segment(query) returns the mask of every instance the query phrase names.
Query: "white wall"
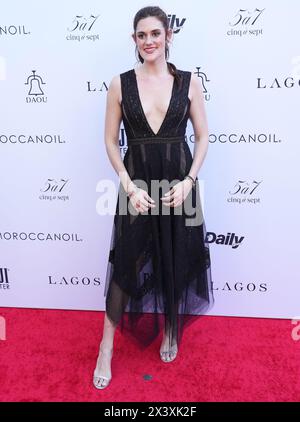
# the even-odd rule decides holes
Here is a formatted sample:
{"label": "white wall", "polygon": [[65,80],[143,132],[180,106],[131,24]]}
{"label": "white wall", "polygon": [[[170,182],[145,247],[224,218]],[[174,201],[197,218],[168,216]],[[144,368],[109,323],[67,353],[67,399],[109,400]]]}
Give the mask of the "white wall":
{"label": "white wall", "polygon": [[[113,215],[99,215],[96,206],[102,192],[97,192],[97,185],[104,179],[112,180],[117,190],[118,180],[106,154],[103,136],[104,117],[107,87],[113,76],[136,66],[133,42],[131,38],[133,17],[137,10],[149,3],[140,1],[38,1],[1,1],[0,30],[0,147],[1,160],[0,201],[0,306],[97,310],[104,309],[103,293]],[[299,205],[299,110],[300,76],[299,27],[300,3],[295,0],[279,1],[229,1],[213,0],[209,2],[168,0],[155,2],[181,23],[180,29],[174,36],[170,59],[179,68],[203,74],[210,139],[208,154],[199,175],[207,230],[210,234],[212,266],[216,303],[210,314],[224,315],[289,318],[300,314],[297,300],[300,296],[298,247],[299,231],[298,217]],[[221,242],[229,233],[243,239],[238,246]],[[193,151],[193,132],[190,122],[187,133],[190,147]],[[119,133],[122,157],[127,149],[122,140],[123,124]],[[34,70],[40,79],[24,85]],[[36,94],[42,89],[43,95],[29,95],[30,88]]]}

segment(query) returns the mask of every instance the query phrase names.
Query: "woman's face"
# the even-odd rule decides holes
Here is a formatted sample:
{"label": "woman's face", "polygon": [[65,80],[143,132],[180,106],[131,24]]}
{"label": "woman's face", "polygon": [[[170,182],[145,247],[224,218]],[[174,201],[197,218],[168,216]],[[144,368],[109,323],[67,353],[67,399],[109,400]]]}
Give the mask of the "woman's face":
{"label": "woman's face", "polygon": [[[156,60],[160,57],[165,58],[165,53],[166,35],[165,30],[161,22],[155,17],[149,17],[142,19],[138,22],[135,34],[133,34],[133,38],[137,45],[138,50],[140,54],[145,61],[152,61]],[[168,32],[168,40],[170,35],[170,29]]]}

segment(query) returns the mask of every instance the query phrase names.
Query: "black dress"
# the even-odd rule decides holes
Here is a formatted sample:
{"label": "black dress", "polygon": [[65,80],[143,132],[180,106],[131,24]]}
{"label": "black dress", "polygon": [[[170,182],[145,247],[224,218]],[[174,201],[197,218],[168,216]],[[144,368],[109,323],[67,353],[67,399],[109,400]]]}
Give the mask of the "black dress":
{"label": "black dress", "polygon": [[[167,112],[158,132],[154,133],[147,121],[141,104],[135,70],[132,69],[121,74],[122,105],[122,115],[128,146],[123,162],[130,177],[139,187],[145,188],[139,181],[146,183],[148,193],[155,201],[157,207],[141,213],[124,212],[123,205],[131,205],[121,182],[119,186],[119,194],[114,219],[106,277],[105,293],[106,299],[106,310],[108,318],[122,329],[127,329],[142,345],[147,345],[153,341],[164,325],[172,344],[179,343],[186,322],[196,319],[192,315],[204,314],[214,303],[211,273],[209,246],[206,240],[206,232],[200,200],[198,179],[184,202],[189,202],[195,210],[194,214],[186,213],[182,206],[181,215],[175,211],[177,207],[168,207],[161,202],[160,197],[188,174],[193,160],[185,135],[190,105],[188,94],[191,76],[191,72],[178,70],[178,80],[174,78],[171,98]],[[173,185],[158,187],[152,194],[151,181],[174,181]],[[188,220],[196,223],[187,224]]]}

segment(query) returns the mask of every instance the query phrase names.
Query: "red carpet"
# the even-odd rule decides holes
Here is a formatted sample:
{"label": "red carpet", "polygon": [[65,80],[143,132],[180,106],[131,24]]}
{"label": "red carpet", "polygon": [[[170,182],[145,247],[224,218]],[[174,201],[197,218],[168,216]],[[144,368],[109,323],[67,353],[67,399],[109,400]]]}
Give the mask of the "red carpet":
{"label": "red carpet", "polygon": [[[172,363],[167,364],[160,361],[158,353],[160,338],[146,350],[141,350],[128,338],[117,331],[115,341],[115,348],[112,366],[113,378],[109,387],[105,390],[96,390],[92,384],[92,376],[102,332],[103,312],[0,308],[0,315],[6,319],[6,340],[0,340],[1,356],[0,381],[2,402],[99,401],[125,402],[130,401],[198,401],[202,402],[245,401],[300,401],[300,340],[294,341],[291,336],[291,332],[294,327],[289,320],[281,320],[206,316],[200,318],[185,331],[177,359]],[[143,375],[152,375],[152,380],[145,380]]]}

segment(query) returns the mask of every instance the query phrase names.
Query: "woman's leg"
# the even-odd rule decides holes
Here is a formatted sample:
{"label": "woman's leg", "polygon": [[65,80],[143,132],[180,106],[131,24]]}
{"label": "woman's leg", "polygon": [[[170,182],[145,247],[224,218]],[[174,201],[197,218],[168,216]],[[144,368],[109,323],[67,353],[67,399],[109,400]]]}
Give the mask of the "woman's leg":
{"label": "woman's leg", "polygon": [[94,373],[94,383],[95,387],[100,388],[105,388],[109,384],[111,377],[111,361],[113,349],[114,338],[116,327],[116,325],[111,322],[105,313],[103,332],[102,339],[100,343],[98,356],[96,366]]}
{"label": "woman's leg", "polygon": [[105,313],[104,324],[103,331],[103,335],[102,339],[101,344],[102,345],[104,350],[112,350],[113,348],[114,337],[116,328],[115,324],[111,322],[107,315],[107,313]]}
{"label": "woman's leg", "polygon": [[169,321],[166,317],[165,322],[165,326],[163,332],[163,337],[160,349],[160,352],[161,360],[165,362],[170,362],[174,360],[176,358],[178,350],[177,341],[177,323],[176,318],[173,318],[173,321]]}

